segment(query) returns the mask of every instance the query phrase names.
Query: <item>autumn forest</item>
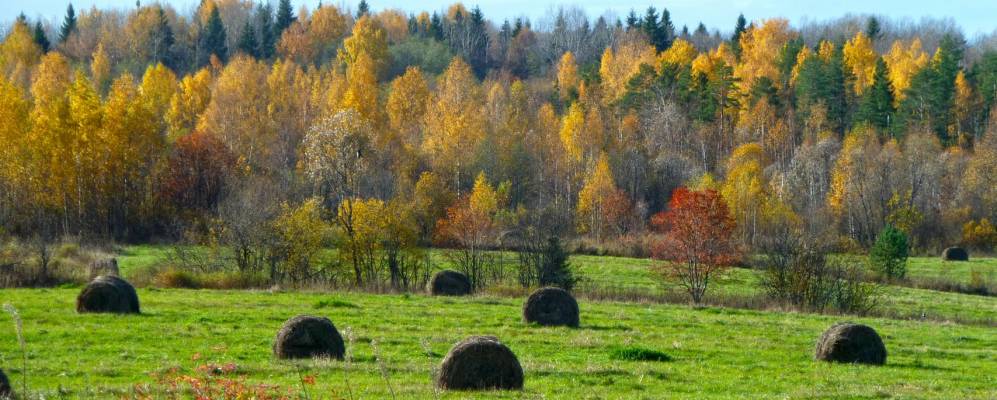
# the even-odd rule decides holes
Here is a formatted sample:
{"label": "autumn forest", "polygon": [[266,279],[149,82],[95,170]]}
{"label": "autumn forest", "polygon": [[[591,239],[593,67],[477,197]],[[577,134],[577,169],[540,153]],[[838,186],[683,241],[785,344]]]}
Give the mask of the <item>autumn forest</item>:
{"label": "autumn forest", "polygon": [[[955,24],[927,19],[915,24],[867,15],[796,25],[784,19],[743,17],[715,30],[674,26],[666,9],[637,10],[624,17],[592,17],[575,8],[558,8],[539,20],[490,21],[480,10],[462,5],[410,15],[390,9],[373,13],[363,1],[354,10],[328,5],[310,9],[282,0],[275,7],[246,0],[204,0],[189,14],[155,2],[127,9],[69,10],[58,26],[22,16],[6,24],[0,49],[0,214],[3,235],[27,238],[75,237],[85,241],[213,243],[247,249],[245,264],[284,248],[280,263],[309,266],[310,248],[328,245],[355,254],[404,254],[408,248],[441,247],[510,249],[548,237],[612,253],[644,256],[654,251],[647,238],[670,225],[664,221],[677,190],[716,193],[728,211],[735,247],[749,251],[774,233],[788,229],[823,235],[842,252],[863,252],[886,227],[904,233],[913,252],[930,253],[958,244],[990,252],[997,243],[997,108],[997,42],[992,36],[967,40]],[[351,258],[357,285],[365,281],[362,263]]]}

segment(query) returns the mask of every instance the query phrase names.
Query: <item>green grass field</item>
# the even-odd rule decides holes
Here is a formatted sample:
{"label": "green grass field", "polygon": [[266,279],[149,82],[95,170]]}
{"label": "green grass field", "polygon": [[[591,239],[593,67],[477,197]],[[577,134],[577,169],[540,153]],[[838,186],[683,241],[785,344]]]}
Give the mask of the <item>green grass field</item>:
{"label": "green grass field", "polygon": [[[481,398],[877,398],[994,398],[997,381],[997,339],[994,328],[883,319],[856,319],[880,330],[890,354],[886,367],[824,364],[812,361],[813,343],[821,331],[838,320],[855,318],[664,305],[581,302],[582,325],[579,329],[531,327],[520,322],[521,299],[480,297],[454,299],[395,295],[248,292],[244,291],[140,290],[143,316],[78,315],[73,311],[76,289],[1,290],[3,301],[16,305],[23,317],[28,350],[28,388],[50,398],[129,396],[136,384],[154,384],[151,374],[174,366],[189,369],[204,363],[234,363],[247,380],[300,388],[300,376],[314,376],[317,384],[307,387],[313,398],[349,398],[343,363],[326,361],[280,362],[271,359],[271,339],[284,320],[301,312],[331,317],[341,331],[349,327],[356,335],[349,386],[354,398],[389,398],[389,387],[380,374],[370,341],[377,342],[390,374],[390,386],[399,398],[433,398],[430,374],[452,344],[471,334],[493,334],[504,340],[519,357],[527,374],[524,392],[479,394]],[[0,362],[18,386],[23,375],[12,323],[0,338]],[[613,360],[610,353],[619,346],[637,346],[666,352],[673,360],[665,362]],[[468,393],[448,393],[443,398],[466,398]],[[428,343],[433,353],[427,356],[421,343]]]}
{"label": "green grass field", "polygon": [[[39,398],[127,398],[150,392],[155,399],[167,396],[157,377],[170,370],[201,377],[198,366],[233,364],[236,370],[223,376],[258,384],[275,384],[301,398],[377,399],[386,398],[434,398],[431,375],[451,345],[471,334],[497,335],[519,356],[526,373],[524,392],[440,393],[440,398],[551,398],[584,399],[738,398],[997,398],[997,298],[888,286],[880,304],[896,318],[864,318],[678,305],[590,301],[581,298],[581,328],[545,328],[523,325],[520,315],[523,299],[511,297],[436,298],[422,295],[382,295],[345,293],[139,289],[143,312],[142,316],[76,315],[73,304],[80,288],[0,290],[0,302],[13,304],[22,315],[28,352],[27,371],[21,369],[21,355],[10,317],[0,317],[0,364],[18,388],[26,375],[29,391]],[[284,320],[301,313],[328,316],[342,332],[349,328],[355,336],[352,367],[337,361],[276,362],[270,354],[274,336]],[[812,361],[814,342],[823,330],[842,319],[870,324],[881,333],[889,353],[886,367],[835,365]],[[571,262],[589,287],[653,292],[663,290],[645,260],[613,257],[573,256]],[[968,278],[972,269],[997,270],[996,259],[983,259],[971,265],[951,265],[930,259],[911,259],[910,273],[927,276],[939,268],[950,268],[938,274]],[[169,248],[153,246],[126,247],[118,258],[124,276],[163,261]],[[736,269],[713,289],[718,293],[758,294],[756,270]],[[661,351],[671,357],[671,361],[628,361],[612,357],[620,350],[633,347]],[[375,342],[390,376],[385,381],[375,357]],[[440,252],[433,252],[434,263],[441,268],[447,266]],[[302,377],[315,377],[315,385],[303,384]],[[933,316],[928,322],[903,317]]]}

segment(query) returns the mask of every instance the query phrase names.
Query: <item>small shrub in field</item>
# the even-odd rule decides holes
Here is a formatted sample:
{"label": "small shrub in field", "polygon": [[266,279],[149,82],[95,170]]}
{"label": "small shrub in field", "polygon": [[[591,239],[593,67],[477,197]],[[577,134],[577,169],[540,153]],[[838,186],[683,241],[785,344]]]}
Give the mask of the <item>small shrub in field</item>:
{"label": "small shrub in field", "polygon": [[202,287],[198,279],[194,274],[189,272],[171,268],[160,272],[153,278],[153,283],[156,287],[165,288],[179,288],[196,289]]}
{"label": "small shrub in field", "polygon": [[906,264],[909,250],[907,235],[901,231],[891,226],[886,226],[878,235],[875,243],[870,251],[869,259],[872,266],[883,278],[890,279],[899,279],[904,277],[906,273]]}
{"label": "small shrub in field", "polygon": [[862,313],[869,311],[874,305],[875,284],[865,282],[863,271],[860,264],[850,263],[848,259],[828,257],[829,247],[821,237],[812,237],[796,229],[783,227],[760,239],[759,254],[755,262],[758,268],[764,271],[760,283],[769,299],[804,310],[822,312],[829,307],[841,312]]}
{"label": "small shrub in field", "polygon": [[615,347],[610,350],[610,358],[614,360],[633,361],[650,361],[665,362],[673,360],[670,356],[660,351],[639,347]]}

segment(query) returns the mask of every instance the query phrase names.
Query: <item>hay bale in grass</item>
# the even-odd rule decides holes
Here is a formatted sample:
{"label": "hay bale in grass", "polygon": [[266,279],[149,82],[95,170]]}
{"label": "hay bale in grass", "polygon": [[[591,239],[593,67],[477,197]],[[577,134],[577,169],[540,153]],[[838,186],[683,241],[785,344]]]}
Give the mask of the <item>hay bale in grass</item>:
{"label": "hay bale in grass", "polygon": [[140,313],[139,300],[134,287],[126,281],[115,276],[99,276],[94,279],[82,290],[77,299],[77,313],[99,313],[136,314]]}
{"label": "hay bale in grass", "polygon": [[10,383],[7,377],[1,369],[0,371],[0,399],[4,398],[13,397],[13,392]]}
{"label": "hay bale in grass", "polygon": [[274,356],[279,359],[291,359],[325,357],[339,359],[343,359],[345,352],[345,345],[342,337],[334,325],[328,318],[305,315],[300,315],[286,321],[277,334],[273,347]]}
{"label": "hay bale in grass", "polygon": [[949,247],[944,250],[942,256],[943,260],[948,261],[968,261],[969,257],[968,252],[964,248],[958,247]]}
{"label": "hay bale in grass", "polygon": [[515,354],[495,337],[491,336],[472,336],[454,346],[449,352],[443,361],[436,383],[437,387],[447,390],[522,390],[524,377],[522,368]]}
{"label": "hay bale in grass", "polygon": [[528,323],[535,323],[546,326],[562,326],[579,327],[579,308],[576,299],[568,292],[563,289],[554,287],[545,287],[537,290],[530,295],[523,307],[523,320]]}
{"label": "hay bale in grass", "polygon": [[880,337],[874,329],[865,325],[849,323],[837,323],[824,332],[818,340],[815,359],[823,361],[846,363],[858,363],[876,365],[881,365],[885,363],[887,354],[886,349]]}
{"label": "hay bale in grass", "polygon": [[436,273],[432,278],[429,284],[429,291],[432,295],[437,296],[441,295],[446,296],[461,296],[468,295],[472,292],[471,280],[463,273],[451,270],[444,270]]}
{"label": "hay bale in grass", "polygon": [[88,276],[93,279],[99,276],[120,276],[118,265],[115,258],[105,258],[91,262],[88,267],[89,272]]}

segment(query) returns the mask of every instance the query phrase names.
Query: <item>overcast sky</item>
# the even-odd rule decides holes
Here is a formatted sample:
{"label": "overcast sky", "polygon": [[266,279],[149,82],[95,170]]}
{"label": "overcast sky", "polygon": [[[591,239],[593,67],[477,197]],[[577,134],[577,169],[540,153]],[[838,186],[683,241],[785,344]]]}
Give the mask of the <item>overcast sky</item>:
{"label": "overcast sky", "polygon": [[[663,1],[633,0],[572,0],[563,1],[549,0],[469,0],[463,2],[469,7],[479,5],[486,17],[496,22],[524,15],[535,21],[549,9],[557,5],[576,5],[584,8],[591,18],[609,11],[624,18],[631,8],[641,13],[649,6],[668,8],[677,27],[688,25],[691,31],[701,20],[711,29],[731,30],[738,14],[742,12],[750,20],[780,16],[788,18],[796,25],[804,20],[821,20],[838,17],[847,13],[860,14],[880,14],[895,18],[907,18],[915,21],[927,16],[938,18],[950,17],[960,26],[969,38],[982,34],[994,32],[997,27],[997,0],[826,0],[820,1],[798,0],[671,0]],[[0,20],[10,21],[19,13],[54,21],[60,19],[68,5],[68,0],[0,0]],[[369,0],[372,9],[399,8],[409,12],[425,10],[442,10],[455,0]],[[92,6],[126,8],[135,6],[135,0],[73,0],[74,7],[80,9]],[[191,9],[200,0],[159,0],[171,4],[180,11]],[[312,8],[321,0],[292,0],[295,9],[304,4]],[[325,0],[326,4],[340,4],[342,0]],[[355,8],[355,0],[347,3]],[[143,0],[147,4],[153,0]]]}

